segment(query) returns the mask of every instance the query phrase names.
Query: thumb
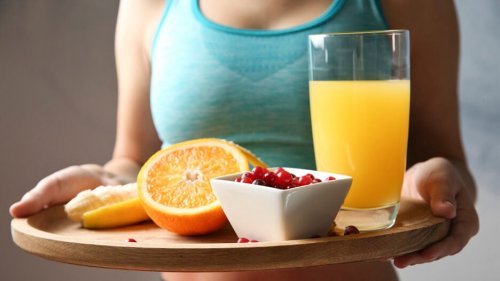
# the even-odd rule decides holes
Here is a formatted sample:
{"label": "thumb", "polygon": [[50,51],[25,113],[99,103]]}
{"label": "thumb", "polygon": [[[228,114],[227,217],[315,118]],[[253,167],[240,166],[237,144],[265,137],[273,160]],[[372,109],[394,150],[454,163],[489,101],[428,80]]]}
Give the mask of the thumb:
{"label": "thumb", "polygon": [[450,201],[452,200],[431,200],[431,209],[434,215],[441,217],[448,218],[446,219],[451,219],[455,218],[456,214],[456,200]]}
{"label": "thumb", "polygon": [[418,191],[424,200],[428,202],[434,215],[450,219],[454,218],[456,215],[456,197],[463,185],[453,166],[448,160],[441,158],[435,158],[423,163],[415,170],[413,180]]}

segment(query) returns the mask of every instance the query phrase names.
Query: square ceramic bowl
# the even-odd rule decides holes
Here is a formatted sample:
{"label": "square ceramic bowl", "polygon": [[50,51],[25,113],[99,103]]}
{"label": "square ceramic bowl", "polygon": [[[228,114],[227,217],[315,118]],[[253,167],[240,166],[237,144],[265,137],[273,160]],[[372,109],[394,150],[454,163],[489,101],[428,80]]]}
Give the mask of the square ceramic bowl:
{"label": "square ceramic bowl", "polygon": [[211,185],[220,202],[223,209],[238,237],[261,241],[278,241],[296,239],[303,239],[327,235],[330,228],[346,196],[352,181],[350,176],[293,168],[283,168],[299,177],[310,172],[315,178],[324,179],[329,176],[333,176],[337,179],[284,190],[275,188],[238,182],[233,181],[244,173],[233,174],[215,178],[211,180]]}

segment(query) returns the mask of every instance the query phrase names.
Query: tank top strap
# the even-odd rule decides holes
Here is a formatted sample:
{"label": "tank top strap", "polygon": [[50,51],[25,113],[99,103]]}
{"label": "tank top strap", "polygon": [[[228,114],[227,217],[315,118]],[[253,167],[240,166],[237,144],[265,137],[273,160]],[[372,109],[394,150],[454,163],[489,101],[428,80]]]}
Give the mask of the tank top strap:
{"label": "tank top strap", "polygon": [[300,31],[306,29],[316,26],[321,25],[333,20],[337,14],[340,18],[344,19],[341,24],[347,25],[353,21],[360,22],[358,21],[372,22],[387,27],[388,25],[385,19],[380,0],[333,0],[331,5],[327,9],[327,10],[318,17],[306,23],[293,27],[281,30],[261,30],[239,29],[218,24],[206,18],[202,13],[199,6],[199,0],[167,0],[161,19],[156,30],[152,46],[152,50],[151,54],[154,54],[157,38],[163,25],[170,13],[175,13],[184,18],[194,18],[201,24],[205,26],[227,32],[243,35],[252,35],[271,36]]}

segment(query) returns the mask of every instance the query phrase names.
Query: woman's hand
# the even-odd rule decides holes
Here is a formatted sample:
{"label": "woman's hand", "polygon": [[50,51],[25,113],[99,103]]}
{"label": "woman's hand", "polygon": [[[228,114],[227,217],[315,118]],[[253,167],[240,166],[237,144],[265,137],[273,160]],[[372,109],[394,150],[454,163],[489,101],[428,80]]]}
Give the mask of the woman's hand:
{"label": "woman's hand", "polygon": [[479,219],[474,205],[475,197],[475,192],[473,183],[467,170],[446,159],[437,157],[415,165],[407,171],[403,186],[403,196],[423,199],[429,204],[434,215],[446,218],[451,220],[451,227],[448,236],[442,240],[422,250],[395,258],[394,263],[396,267],[401,268],[412,265],[429,262],[436,260],[449,255],[453,255],[461,251],[468,242],[479,230]]}
{"label": "woman's hand", "polygon": [[10,214],[14,217],[26,217],[34,214],[46,208],[54,205],[66,203],[74,197],[81,191],[94,188],[100,185],[105,185],[124,184],[123,180],[108,172],[101,166],[93,164],[85,164],[87,165],[73,166],[58,171],[41,180],[34,188],[26,193],[21,199],[10,207]]}

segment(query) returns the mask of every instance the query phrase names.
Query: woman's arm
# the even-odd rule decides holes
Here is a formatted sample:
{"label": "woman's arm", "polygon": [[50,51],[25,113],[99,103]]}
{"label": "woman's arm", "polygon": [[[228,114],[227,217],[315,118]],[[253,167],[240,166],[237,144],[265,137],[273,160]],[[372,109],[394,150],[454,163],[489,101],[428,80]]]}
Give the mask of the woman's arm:
{"label": "woman's arm", "polygon": [[478,218],[474,206],[476,198],[476,188],[472,177],[468,169],[460,134],[457,91],[459,47],[459,36],[457,18],[453,1],[449,0],[423,0],[419,1],[383,0],[385,14],[391,29],[410,29],[411,45],[411,100],[410,133],[408,152],[408,163],[411,167],[406,175],[402,194],[424,199],[429,203],[434,214],[440,216],[453,219],[449,235],[443,240],[424,250],[395,259],[395,264],[399,267],[430,261],[459,252],[467,243],[469,239],[477,233],[479,226]]}
{"label": "woman's arm", "polygon": [[115,146],[112,160],[104,166],[106,170],[121,174],[127,174],[135,177],[141,165],[159,148],[161,144],[154,127],[151,115],[149,100],[150,76],[150,51],[155,29],[160,17],[164,3],[162,0],[121,0],[119,9],[115,40],[115,50],[119,93],[118,104],[117,129]]}
{"label": "woman's arm", "polygon": [[117,128],[113,158],[104,165],[104,170],[125,177],[134,182],[141,165],[160,147],[160,141],[156,133],[151,116],[149,100],[150,76],[150,51],[155,28],[159,20],[164,1],[160,0],[122,0],[119,7],[115,37],[115,52],[118,86],[118,99]]}

